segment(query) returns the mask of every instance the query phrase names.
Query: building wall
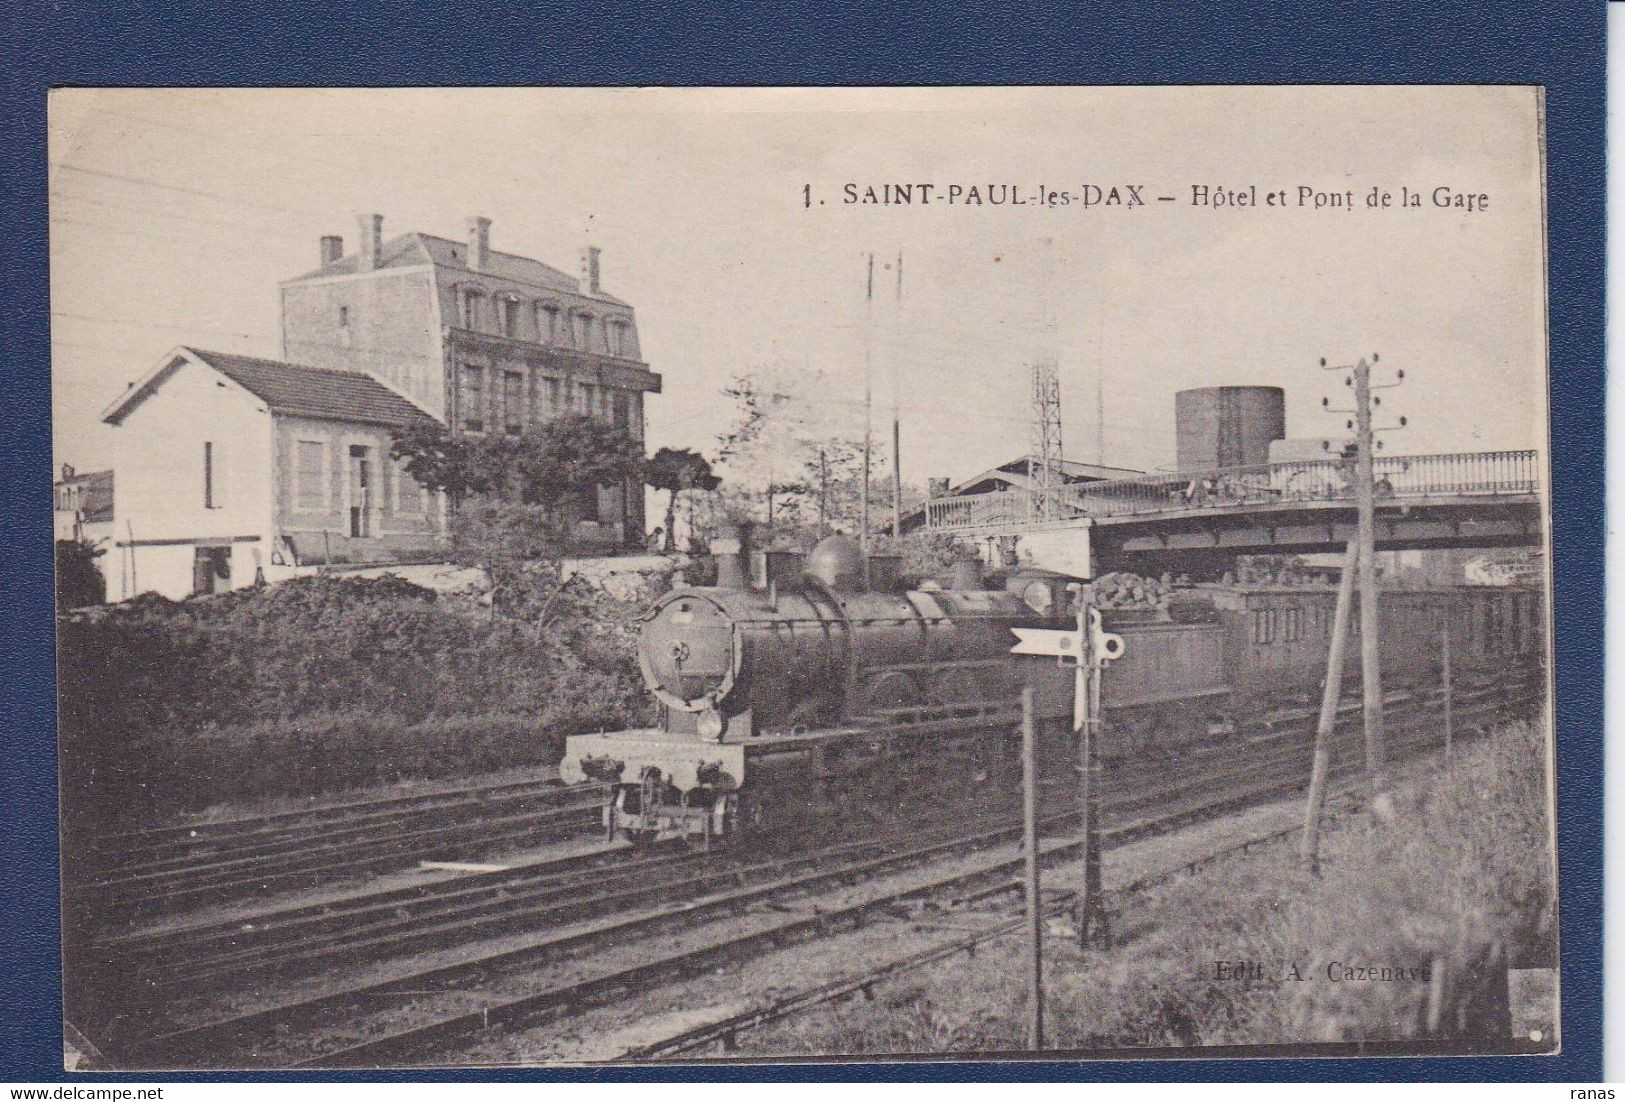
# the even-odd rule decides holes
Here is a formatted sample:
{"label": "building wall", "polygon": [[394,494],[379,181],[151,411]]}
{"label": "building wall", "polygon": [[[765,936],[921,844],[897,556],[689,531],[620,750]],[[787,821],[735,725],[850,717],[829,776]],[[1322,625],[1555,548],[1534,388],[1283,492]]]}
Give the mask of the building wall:
{"label": "building wall", "polygon": [[[440,268],[437,290],[440,315],[445,325],[551,347],[581,351],[634,362],[642,360],[633,308],[561,289],[541,287],[480,271]],[[507,314],[501,305],[507,300],[516,303],[516,309]],[[472,311],[464,306],[465,291],[477,292],[470,297]]]}
{"label": "building wall", "polygon": [[[124,599],[150,590],[178,600],[193,593],[193,558],[198,545],[230,547],[230,586],[252,585],[257,568],[268,567],[271,530],[271,417],[259,399],[211,370],[186,361],[152,396],[135,406],[116,429],[118,492],[114,525],[115,542],[100,562],[107,579],[110,600]],[[209,444],[213,481],[212,502],[205,502],[205,443]]]}
{"label": "building wall", "polygon": [[412,269],[383,269],[361,275],[291,283],[282,287],[283,357],[291,362],[369,372],[413,399],[435,416],[444,417],[445,383],[433,269],[426,266]]}
{"label": "building wall", "polygon": [[[397,557],[420,557],[434,551],[441,541],[443,505],[439,495],[426,490],[400,464],[389,457],[393,433],[386,427],[282,416],[275,417],[275,513],[277,534],[294,536],[309,562],[311,549],[320,548],[323,560],[354,562],[385,561]],[[352,474],[350,448],[366,447],[371,476],[367,494],[360,494]],[[353,537],[351,508],[366,509],[366,535]],[[317,465],[302,461],[303,456],[320,454],[319,479],[312,485],[307,478]],[[319,445],[318,452],[300,445]]]}

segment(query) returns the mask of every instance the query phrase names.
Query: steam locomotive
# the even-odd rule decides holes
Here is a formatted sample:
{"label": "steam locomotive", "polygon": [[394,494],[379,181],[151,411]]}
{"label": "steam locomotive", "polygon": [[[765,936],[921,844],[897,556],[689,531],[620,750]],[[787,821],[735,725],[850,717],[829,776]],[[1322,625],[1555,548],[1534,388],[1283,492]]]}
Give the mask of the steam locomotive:
{"label": "steam locomotive", "polygon": [[[988,589],[972,565],[910,591],[898,584],[895,559],[862,556],[850,539],[832,535],[805,556],[784,552],[751,553],[742,539],[719,541],[717,584],[673,589],[644,615],[638,653],[642,676],[663,711],[661,727],[568,738],[560,772],[567,781],[593,780],[607,784],[606,830],[642,840],[671,837],[710,838],[795,830],[822,815],[909,798],[950,799],[953,791],[1011,787],[1008,774],[1018,767],[1012,703],[1025,685],[1033,688],[1042,754],[1061,753],[1071,732],[1073,673],[1052,658],[1011,655],[1015,628],[1072,628],[1076,579],[1048,571],[1019,568]],[[1260,716],[1310,701],[1322,680],[1335,596],[1333,587],[1204,585],[1181,588],[1166,609],[1106,612],[1106,626],[1124,640],[1124,652],[1102,675],[1103,759],[1176,755],[1187,746],[1241,737]],[[1386,591],[1382,606],[1385,688],[1436,683],[1439,629],[1449,623],[1458,677],[1541,654],[1538,593],[1499,587]]]}

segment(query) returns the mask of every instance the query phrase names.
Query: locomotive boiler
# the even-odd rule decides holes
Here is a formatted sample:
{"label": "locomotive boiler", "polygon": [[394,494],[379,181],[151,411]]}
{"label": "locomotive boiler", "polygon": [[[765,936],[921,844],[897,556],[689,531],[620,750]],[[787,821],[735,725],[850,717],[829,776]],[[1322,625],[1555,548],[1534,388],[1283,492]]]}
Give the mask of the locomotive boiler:
{"label": "locomotive boiler", "polygon": [[[1009,695],[1004,656],[1010,649],[1012,627],[1051,622],[1055,595],[1046,592],[1034,609],[1015,593],[974,589],[894,590],[877,578],[863,579],[863,560],[850,540],[835,536],[820,543],[796,575],[765,580],[762,586],[733,583],[730,569],[718,587],[679,589],[659,599],[645,617],[637,655],[646,684],[667,711],[666,728],[715,741],[823,726],[848,718],[928,705],[948,706]],[[890,573],[877,559],[870,569]]]}

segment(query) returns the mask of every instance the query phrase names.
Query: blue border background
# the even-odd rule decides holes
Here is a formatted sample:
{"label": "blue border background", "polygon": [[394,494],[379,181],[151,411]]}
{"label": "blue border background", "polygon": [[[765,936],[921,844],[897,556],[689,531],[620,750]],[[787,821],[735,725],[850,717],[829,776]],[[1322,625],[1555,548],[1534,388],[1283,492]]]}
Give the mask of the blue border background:
{"label": "blue border background", "polygon": [[[1147,1063],[760,1065],[564,1072],[512,1071],[308,1076],[332,1080],[844,1080],[1507,1080],[1601,1080],[1604,383],[1604,118],[1605,4],[1475,2],[1405,6],[1332,0],[1300,5],[1166,6],[1120,0],[1107,10],[973,3],[746,7],[694,2],[646,11],[536,4],[293,2],[278,5],[46,4],[5,0],[1,165],[7,198],[0,210],[8,256],[0,330],[5,342],[7,446],[0,450],[6,500],[0,511],[7,760],[4,769],[5,924],[0,939],[0,1081],[63,1081],[60,1059],[50,505],[51,469],[45,149],[45,91],[54,85],[743,84],[1494,83],[1545,85],[1547,110],[1560,853],[1562,882],[1563,1054],[1556,1058],[1161,1061]],[[174,1075],[163,1082],[256,1079],[264,1076]],[[81,1085],[152,1076],[78,1076]]]}

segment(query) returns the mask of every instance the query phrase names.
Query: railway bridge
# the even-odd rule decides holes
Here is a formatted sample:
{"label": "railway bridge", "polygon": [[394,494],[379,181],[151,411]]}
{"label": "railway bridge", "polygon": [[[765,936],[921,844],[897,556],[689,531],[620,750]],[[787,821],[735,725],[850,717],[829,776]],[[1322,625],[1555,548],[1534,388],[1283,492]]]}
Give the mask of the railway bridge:
{"label": "railway bridge", "polygon": [[[1046,545],[1066,547],[1066,559],[1089,562],[1092,574],[1118,569],[1153,575],[1164,572],[1219,573],[1238,555],[1334,552],[1344,549],[1357,525],[1351,461],[1338,458],[1140,476],[1087,483],[934,499],[925,506],[927,531],[973,535],[1040,537]],[[1543,545],[1542,476],[1535,450],[1377,457],[1377,549],[1537,547]]]}

